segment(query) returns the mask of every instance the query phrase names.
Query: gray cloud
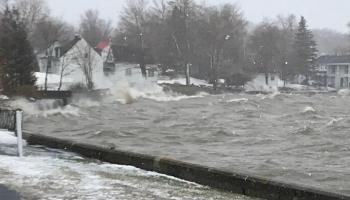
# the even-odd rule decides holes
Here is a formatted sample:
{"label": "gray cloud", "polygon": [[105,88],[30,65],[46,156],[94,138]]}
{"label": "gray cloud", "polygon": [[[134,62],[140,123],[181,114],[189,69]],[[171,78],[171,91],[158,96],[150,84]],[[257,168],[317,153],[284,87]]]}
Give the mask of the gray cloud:
{"label": "gray cloud", "polygon": [[[311,28],[330,28],[342,32],[347,32],[348,30],[346,25],[350,20],[348,8],[350,8],[350,0],[207,0],[207,4],[218,4],[226,2],[235,3],[240,6],[247,19],[255,23],[261,22],[265,17],[272,18],[280,14],[293,14],[305,16],[308,21]],[[70,22],[76,24],[78,24],[81,14],[87,9],[93,8],[94,9],[98,9],[103,17],[107,19],[110,19],[116,22],[118,19],[118,15],[128,0],[47,0],[51,10],[56,16],[61,17]],[[202,0],[198,0],[198,2],[202,2]]]}

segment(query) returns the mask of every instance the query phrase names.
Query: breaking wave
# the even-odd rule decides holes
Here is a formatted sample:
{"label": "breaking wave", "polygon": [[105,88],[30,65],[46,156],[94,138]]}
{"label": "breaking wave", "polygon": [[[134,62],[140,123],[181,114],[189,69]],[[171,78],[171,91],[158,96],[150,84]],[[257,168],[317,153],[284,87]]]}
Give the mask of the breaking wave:
{"label": "breaking wave", "polygon": [[302,112],[304,114],[312,113],[316,113],[316,111],[313,107],[307,106],[307,108],[306,106]]}
{"label": "breaking wave", "polygon": [[39,116],[46,117],[54,115],[73,116],[79,116],[79,109],[76,107],[70,105],[62,107],[63,103],[59,100],[41,100],[33,101],[21,98],[22,99],[17,99],[13,101],[12,101],[10,106],[14,108],[23,110],[27,115],[34,116]]}
{"label": "breaking wave", "polygon": [[206,93],[200,93],[196,95],[191,96],[181,95],[177,93],[169,91],[170,92],[165,92],[162,87],[155,82],[149,81],[145,79],[137,82],[130,82],[126,80],[118,82],[111,90],[110,88],[113,100],[117,101],[124,104],[130,104],[135,102],[141,98],[150,99],[156,101],[164,102],[169,101],[178,101],[186,99],[203,97],[207,95]]}

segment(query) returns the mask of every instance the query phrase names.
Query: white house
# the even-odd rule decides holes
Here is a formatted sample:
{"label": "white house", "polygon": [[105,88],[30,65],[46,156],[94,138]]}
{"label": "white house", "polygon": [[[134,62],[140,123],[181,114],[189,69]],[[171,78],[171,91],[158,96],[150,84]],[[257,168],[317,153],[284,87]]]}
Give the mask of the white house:
{"label": "white house", "polygon": [[338,55],[331,56],[327,55],[329,56],[323,56],[319,57],[317,61],[318,65],[318,69],[319,71],[323,71],[326,75],[326,82],[328,87],[332,87],[337,89],[348,88],[350,87],[350,75],[349,71],[350,63],[350,55],[346,55],[336,56]]}
{"label": "white house", "polygon": [[[64,83],[66,79],[69,80],[74,80],[74,83],[83,83],[88,85],[94,82],[96,88],[100,88],[99,81],[104,78],[103,69],[103,64],[104,62],[102,57],[97,50],[89,45],[86,40],[77,35],[76,35],[74,39],[65,45],[61,45],[59,42],[55,42],[52,46],[38,55],[38,59],[40,68],[40,72],[54,74],[61,76]],[[50,57],[51,63],[47,62]]]}

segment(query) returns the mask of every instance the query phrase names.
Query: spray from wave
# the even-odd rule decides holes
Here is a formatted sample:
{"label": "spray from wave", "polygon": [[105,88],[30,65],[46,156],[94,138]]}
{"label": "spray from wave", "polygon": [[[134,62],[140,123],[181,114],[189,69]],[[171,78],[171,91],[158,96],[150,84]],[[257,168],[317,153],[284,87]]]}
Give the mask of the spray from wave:
{"label": "spray from wave", "polygon": [[59,101],[61,100],[42,100],[32,101],[22,98],[11,101],[10,106],[14,108],[23,110],[27,115],[32,116],[39,116],[46,117],[54,115],[73,116],[79,116],[79,109],[75,107],[70,105],[66,106],[63,107],[61,102]]}
{"label": "spray from wave", "polygon": [[316,113],[316,111],[313,107],[309,106],[307,106],[307,108],[306,106],[302,112],[304,114],[312,113]]}
{"label": "spray from wave", "polygon": [[136,82],[131,82],[127,80],[123,80],[116,83],[115,86],[110,89],[112,97],[114,100],[124,104],[130,104],[135,102],[141,98],[149,99],[162,102],[167,101],[179,101],[184,99],[205,97],[206,93],[200,93],[196,95],[191,96],[181,95],[177,93],[169,91],[165,92],[162,87],[155,82],[143,79]]}

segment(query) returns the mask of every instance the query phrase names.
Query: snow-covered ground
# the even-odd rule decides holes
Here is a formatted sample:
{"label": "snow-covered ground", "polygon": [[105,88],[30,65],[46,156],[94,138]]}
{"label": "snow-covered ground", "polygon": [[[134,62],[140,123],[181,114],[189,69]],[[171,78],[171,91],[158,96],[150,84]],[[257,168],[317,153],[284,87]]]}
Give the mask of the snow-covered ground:
{"label": "snow-covered ground", "polygon": [[[59,86],[60,80],[60,76],[55,74],[48,74],[47,83],[48,88],[51,90],[57,90]],[[45,82],[46,74],[41,72],[36,72],[35,75],[36,79],[37,77],[36,86],[40,88],[44,88],[45,86]],[[62,82],[62,88],[60,89],[68,89],[74,82],[73,80],[69,78],[63,77]]]}
{"label": "snow-covered ground", "polygon": [[[16,145],[17,143],[17,138],[13,132],[8,132],[10,131],[0,129],[0,145],[5,145],[3,144],[10,145]],[[26,145],[26,142],[24,141],[23,140],[23,144]]]}
{"label": "snow-covered ground", "polygon": [[193,183],[157,173],[144,171],[131,166],[125,166],[109,164],[83,158],[75,154],[62,151],[39,147],[26,146],[24,150],[25,156],[20,158],[15,156],[16,148],[16,137],[8,131],[0,130],[0,184],[18,192],[21,196],[23,200],[49,200],[68,199],[91,200],[121,199],[125,200],[144,199],[142,200],[165,199],[179,199],[190,200],[194,199],[199,200],[213,199],[222,200],[226,199],[243,200],[248,200],[252,198],[237,195],[230,193],[219,191]]}
{"label": "snow-covered ground", "polygon": [[[186,85],[186,78],[184,77],[182,77],[174,79],[167,79],[164,77],[161,78],[161,79],[156,82],[159,84],[175,84]],[[198,79],[191,77],[190,79],[190,83],[191,85],[200,86],[212,86],[212,84],[210,84],[206,81],[204,80]]]}

